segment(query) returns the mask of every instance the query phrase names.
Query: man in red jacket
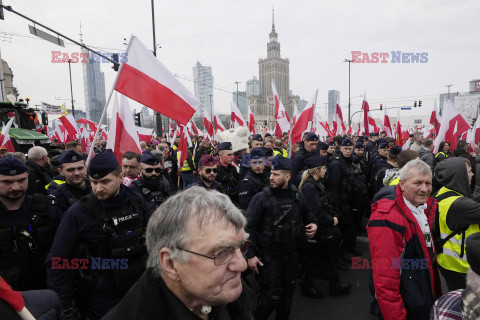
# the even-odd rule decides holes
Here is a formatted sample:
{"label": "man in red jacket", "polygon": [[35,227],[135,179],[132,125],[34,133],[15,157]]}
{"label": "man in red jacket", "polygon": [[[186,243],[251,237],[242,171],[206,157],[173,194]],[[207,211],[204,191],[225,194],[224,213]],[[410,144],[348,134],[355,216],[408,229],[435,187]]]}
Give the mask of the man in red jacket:
{"label": "man in red jacket", "polygon": [[400,182],[396,189],[396,196],[394,200],[384,198],[372,204],[372,213],[367,227],[372,265],[373,284],[377,301],[382,315],[385,320],[393,319],[397,320],[408,319],[428,319],[430,310],[435,300],[441,296],[441,288],[435,251],[431,234],[437,203],[430,195],[432,190],[432,175],[430,167],[419,159],[408,162],[400,171]]}

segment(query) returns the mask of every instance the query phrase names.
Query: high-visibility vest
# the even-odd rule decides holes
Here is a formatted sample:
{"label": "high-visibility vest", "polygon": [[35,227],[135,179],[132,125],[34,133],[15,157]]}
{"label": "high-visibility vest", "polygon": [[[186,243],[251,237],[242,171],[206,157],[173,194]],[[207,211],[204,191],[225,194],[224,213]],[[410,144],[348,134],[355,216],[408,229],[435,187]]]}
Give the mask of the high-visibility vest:
{"label": "high-visibility vest", "polygon": [[392,180],[388,182],[387,186],[389,186],[398,185],[400,180],[400,178],[398,177],[394,179],[392,179]]}
{"label": "high-visibility vest", "polygon": [[45,189],[49,190],[48,189],[51,183],[53,183],[53,182],[57,184],[58,185],[60,185],[66,183],[66,181],[64,180],[52,180],[50,183],[45,186]]}
{"label": "high-visibility vest", "polygon": [[[465,231],[452,237],[443,245],[442,250],[444,252],[437,254],[437,259],[440,266],[449,270],[460,273],[466,273],[470,267],[466,257],[465,248],[465,240],[472,234],[480,232],[479,224],[471,224]],[[449,229],[446,222],[447,216],[449,214],[456,214],[448,212],[453,202],[459,198],[464,197],[459,193],[442,186],[435,197],[438,201],[438,223],[441,240],[445,239],[455,231]],[[450,195],[441,196],[450,191]]]}
{"label": "high-visibility vest", "polygon": [[286,158],[288,155],[287,151],[284,149],[281,150],[283,151],[280,151],[273,149],[273,155],[276,156],[279,154],[280,154],[284,157]]}
{"label": "high-visibility vest", "polygon": [[[183,164],[181,168],[182,173],[183,172],[187,171],[191,171],[192,169],[189,165],[187,159],[185,159]],[[180,150],[178,153],[177,151],[177,161],[180,160],[181,152]],[[193,162],[193,158],[192,156],[192,160]],[[187,157],[188,159],[188,156]]]}
{"label": "high-visibility vest", "polygon": [[438,152],[435,156],[435,158],[439,157],[437,156],[441,154],[446,158],[444,159],[449,158],[449,155],[446,153],[442,151],[440,152]]}

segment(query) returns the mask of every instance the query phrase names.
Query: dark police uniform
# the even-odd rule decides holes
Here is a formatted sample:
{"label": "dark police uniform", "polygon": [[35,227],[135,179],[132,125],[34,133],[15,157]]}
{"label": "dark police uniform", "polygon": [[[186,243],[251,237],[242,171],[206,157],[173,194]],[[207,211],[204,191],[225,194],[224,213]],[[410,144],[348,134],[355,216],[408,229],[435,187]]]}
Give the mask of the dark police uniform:
{"label": "dark police uniform", "polygon": [[[250,234],[251,244],[247,253],[247,259],[257,257],[263,262],[263,267],[259,267],[259,282],[262,292],[261,299],[254,313],[254,319],[267,319],[271,313],[276,310],[276,319],[289,319],[293,298],[297,268],[296,246],[305,237],[305,224],[316,223],[316,219],[308,208],[304,196],[293,186],[289,186],[285,189],[276,189],[267,187],[261,192],[254,196],[245,214],[247,219],[246,232]],[[278,158],[277,164],[271,170],[291,170],[291,160],[286,158]]]}
{"label": "dark police uniform", "polygon": [[[146,216],[141,197],[135,192],[121,184],[119,193],[111,199],[104,201],[99,201],[93,193],[73,205],[66,213],[59,227],[47,259],[48,286],[59,294],[62,304],[67,316],[73,316],[76,308],[91,319],[99,319],[118,303],[131,286],[145,270],[146,250],[144,243],[144,235],[146,223]],[[88,169],[89,176],[93,179],[101,179],[120,166],[111,149],[107,149],[98,154],[92,161]],[[78,259],[88,259],[88,267],[84,270]]]}
{"label": "dark police uniform", "polygon": [[[161,172],[157,180],[148,180],[144,179],[143,175],[138,179],[133,181],[130,188],[143,196],[144,199],[146,212],[148,217],[169,197],[173,194],[173,187],[165,175]],[[160,163],[157,157],[147,150],[142,155],[140,162],[154,167]]]}
{"label": "dark police uniform", "polygon": [[[214,180],[209,188],[203,181],[200,176],[199,174],[195,179],[188,187],[189,188],[193,186],[199,186],[204,188],[208,190],[215,190],[220,192],[224,194],[226,194],[225,190],[222,185],[218,182]],[[214,156],[207,155],[203,155],[199,160],[198,166],[200,167],[205,166],[217,166],[218,164],[218,157]]]}
{"label": "dark police uniform", "polygon": [[[18,210],[7,210],[1,201],[0,204],[0,276],[6,280],[14,289],[20,291],[46,288],[46,277],[44,261],[52,243],[57,227],[60,222],[62,213],[55,207],[55,202],[44,195],[36,194],[34,196],[26,195],[22,205]],[[0,175],[14,176],[27,172],[27,167],[19,160],[13,157],[7,156],[0,160]]]}
{"label": "dark police uniform", "polygon": [[[301,176],[306,167],[305,164],[305,160],[311,156],[318,153],[316,149],[310,152],[306,150],[303,144],[301,144],[299,150],[295,152],[292,158],[292,169],[291,173],[292,177],[292,182],[295,186],[299,186],[301,180]],[[315,134],[310,132],[305,135],[305,141],[318,141],[318,136]]]}
{"label": "dark police uniform", "polygon": [[[85,187],[79,187],[71,185],[66,182],[62,184],[57,184],[53,185],[53,180],[48,189],[48,193],[53,197],[54,197],[58,207],[63,213],[67,211],[74,203],[78,202],[81,197],[86,196],[91,193],[91,185],[89,179],[85,179]],[[73,150],[68,150],[63,153],[60,157],[59,161],[59,165],[67,163],[72,163],[84,160],[83,156]]]}
{"label": "dark police uniform", "polygon": [[[220,164],[218,167],[218,172],[217,176],[216,181],[220,183],[225,190],[225,194],[229,196],[229,197],[233,203],[237,203],[236,194],[236,189],[238,184],[239,178],[239,174],[236,167],[231,164],[225,166]],[[223,142],[218,145],[217,149],[218,151],[227,150],[232,150],[232,144],[229,142]]]}
{"label": "dark police uniform", "polygon": [[[252,169],[249,169],[246,174],[244,178],[239,182],[237,189],[237,195],[239,207],[244,210],[246,210],[253,196],[262,191],[262,189],[268,185],[268,179],[266,179],[263,172],[259,174],[255,173]],[[260,148],[256,148],[252,150],[250,155],[250,159],[265,161],[265,155],[264,151]]]}

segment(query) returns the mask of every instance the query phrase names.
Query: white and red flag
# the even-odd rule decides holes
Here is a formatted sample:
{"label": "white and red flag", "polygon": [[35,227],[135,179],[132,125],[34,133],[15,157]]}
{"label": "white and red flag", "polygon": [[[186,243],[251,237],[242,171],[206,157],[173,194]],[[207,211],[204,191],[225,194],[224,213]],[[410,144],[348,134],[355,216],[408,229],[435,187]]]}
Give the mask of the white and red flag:
{"label": "white and red flag", "polygon": [[2,130],[0,134],[0,147],[6,146],[8,152],[15,152],[12,141],[10,138],[9,131],[13,122],[13,120],[16,118],[12,117],[7,123],[7,124],[2,127]]}
{"label": "white and red flag", "polygon": [[368,136],[370,132],[378,132],[378,129],[374,119],[370,114],[369,105],[366,99],[366,94],[365,92],[364,99],[362,104],[362,108],[364,111],[364,134]]}
{"label": "white and red flag", "polygon": [[440,120],[441,122],[440,116],[438,110],[436,99],[435,98],[434,106],[431,115],[430,120],[430,124],[432,124],[434,128],[434,133],[437,135],[440,129]]}
{"label": "white and red flag", "polygon": [[[333,131],[334,135],[340,135],[345,133],[346,131],[346,127],[344,123],[343,116],[338,98],[337,96],[336,107],[336,111],[335,116],[333,122]],[[341,130],[340,128],[341,125]]]}
{"label": "white and red flag", "polygon": [[154,129],[152,128],[136,127],[136,128],[138,135],[139,141],[143,141],[147,143],[150,143],[154,137]]}
{"label": "white and red flag", "polygon": [[271,84],[272,88],[272,91],[275,103],[275,117],[276,121],[275,134],[278,138],[282,138],[283,134],[283,132],[287,132],[291,129],[290,124],[290,120],[281,100],[276,89],[273,79],[272,80]]}
{"label": "white and red flag", "polygon": [[250,108],[250,106],[248,106],[248,118],[247,125],[249,129],[249,133],[252,134],[256,134],[255,129],[255,120]]}
{"label": "white and red flag", "polygon": [[59,120],[62,124],[66,131],[69,136],[71,136],[75,137],[78,133],[78,128],[77,123],[72,114],[68,114],[58,118]]}
{"label": "white and red flag", "polygon": [[80,124],[85,124],[87,129],[92,132],[95,132],[98,125],[98,124],[88,119],[84,118],[81,118],[76,121],[76,122]]}
{"label": "white and red flag", "polygon": [[318,89],[317,89],[311,99],[307,104],[305,108],[299,116],[294,126],[291,131],[292,143],[296,143],[302,141],[303,133],[309,129],[309,125],[312,123],[315,110],[316,100],[317,102]]}
{"label": "white and red flag", "polygon": [[82,151],[82,152],[89,153],[92,143],[93,138],[88,130],[85,125],[81,125],[80,132],[80,140]]}
{"label": "white and red flag", "polygon": [[231,122],[230,129],[235,129],[240,127],[245,126],[246,122],[243,117],[243,116],[238,108],[238,107],[233,101],[231,104]]}
{"label": "white and red flag", "polygon": [[168,69],[152,54],[138,38],[132,36],[128,45],[127,50],[128,62],[121,65],[115,87],[115,90],[132,99],[182,124],[186,124],[197,110],[201,103],[176,77],[172,75]]}
{"label": "white and red flag", "polygon": [[434,153],[437,153],[441,142],[444,141],[449,142],[451,150],[455,150],[458,141],[460,136],[471,128],[468,123],[461,115],[458,111],[453,104],[451,100],[446,100],[443,109],[442,120],[439,131],[436,138],[434,142]]}
{"label": "white and red flag", "polygon": [[400,147],[403,147],[404,141],[403,143],[402,129],[400,121],[399,110],[397,110],[397,116],[396,133],[396,145]]}
{"label": "white and red flag", "polygon": [[213,116],[214,120],[215,132],[216,133],[219,131],[223,132],[223,131],[227,130],[226,129],[221,121],[213,108],[212,109]]}
{"label": "white and red flag", "polygon": [[192,143],[188,134],[188,130],[186,126],[180,125],[179,124],[180,130],[180,137],[181,139],[177,150],[178,170],[180,172],[182,167],[188,156],[188,148],[192,146]]}
{"label": "white and red flag", "polygon": [[120,95],[120,104],[118,104],[117,97],[115,94],[111,121],[106,148],[110,150],[111,148],[120,164],[121,163],[123,154],[128,151],[130,151],[141,154],[142,152],[140,146],[139,139],[136,126],[135,126],[132,112],[127,99],[124,95]]}
{"label": "white and red flag", "polygon": [[300,113],[299,112],[296,101],[294,104],[294,115],[293,120],[292,127],[295,126],[296,122],[297,119]]}
{"label": "white and red flag", "polygon": [[208,111],[207,108],[204,108],[204,117],[203,122],[204,120],[204,125],[206,132],[210,138],[211,139],[213,139],[214,135],[214,131],[212,117]]}
{"label": "white and red flag", "polygon": [[390,119],[387,112],[387,108],[385,106],[384,113],[384,130],[386,134],[387,137],[392,137],[393,139],[393,132],[391,124]]}
{"label": "white and red flag", "polygon": [[471,147],[473,148],[475,145],[480,144],[480,117],[477,117],[476,121],[472,129],[468,131],[468,135],[467,136],[466,141],[470,143]]}

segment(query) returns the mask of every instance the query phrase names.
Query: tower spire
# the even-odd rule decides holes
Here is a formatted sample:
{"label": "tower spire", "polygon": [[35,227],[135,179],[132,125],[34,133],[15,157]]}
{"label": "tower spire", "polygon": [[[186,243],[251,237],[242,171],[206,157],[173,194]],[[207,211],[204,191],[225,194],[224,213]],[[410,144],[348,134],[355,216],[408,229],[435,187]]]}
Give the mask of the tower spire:
{"label": "tower spire", "polygon": [[82,31],[81,20],[80,22],[80,34],[79,32],[80,39],[80,43],[84,44],[83,43],[83,36]]}
{"label": "tower spire", "polygon": [[272,5],[272,26],[274,29],[274,8]]}

